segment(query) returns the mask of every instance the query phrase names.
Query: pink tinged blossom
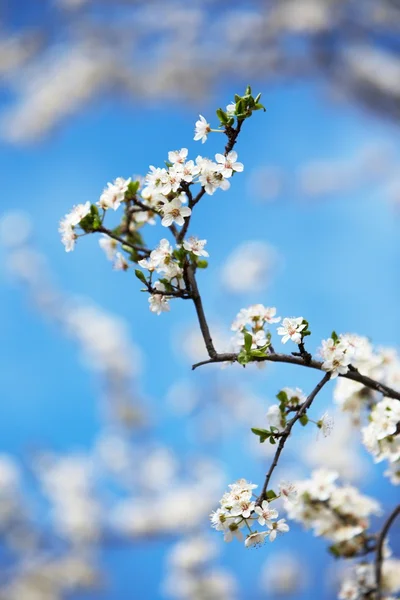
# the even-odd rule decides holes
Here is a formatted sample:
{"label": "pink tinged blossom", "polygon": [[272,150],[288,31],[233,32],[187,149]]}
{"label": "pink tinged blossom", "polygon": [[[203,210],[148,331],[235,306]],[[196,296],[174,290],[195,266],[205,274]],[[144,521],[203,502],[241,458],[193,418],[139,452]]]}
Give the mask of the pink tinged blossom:
{"label": "pink tinged blossom", "polygon": [[270,523],[272,519],[276,519],[278,516],[278,511],[275,509],[271,509],[268,501],[264,500],[260,506],[255,506],[254,512],[258,515],[258,521],[260,525],[264,526]]}
{"label": "pink tinged blossom", "polygon": [[[149,307],[150,311],[155,313],[159,316],[162,312],[166,312],[170,310],[170,305],[169,307],[168,298],[163,294],[159,294],[155,293],[150,296],[148,300],[150,305]],[[155,289],[161,292],[165,292],[165,286],[161,283],[157,281],[154,285]]]}
{"label": "pink tinged blossom", "polygon": [[280,492],[283,497],[284,498],[290,502],[295,502],[297,499],[297,492],[296,488],[293,483],[285,481],[284,481],[279,484],[279,486]]}
{"label": "pink tinged blossom", "polygon": [[207,242],[207,240],[200,240],[197,238],[192,236],[183,242],[184,249],[198,256],[208,257],[209,255],[207,251],[203,249]]}
{"label": "pink tinged blossom", "polygon": [[172,151],[168,152],[168,159],[170,163],[175,164],[183,164],[185,161],[187,157],[188,153],[188,149],[187,148],[183,148],[180,150]]}
{"label": "pink tinged blossom", "polygon": [[231,151],[225,156],[221,154],[216,154],[215,157],[218,164],[218,168],[219,172],[224,176],[222,177],[228,178],[232,176],[233,172],[242,172],[244,169],[243,163],[237,162],[237,154],[235,151]]}
{"label": "pink tinged blossom", "polygon": [[299,317],[295,318],[284,318],[281,326],[277,330],[278,334],[282,336],[282,343],[285,343],[290,340],[297,344],[301,344],[302,336],[301,332],[306,328],[306,324],[303,323],[303,317]]}
{"label": "pink tinged blossom", "polygon": [[199,119],[195,124],[195,132],[194,141],[199,141],[200,139],[203,144],[207,139],[208,134],[211,130],[211,128],[209,124],[206,120],[202,115],[199,115]]}
{"label": "pink tinged blossom", "polygon": [[243,498],[233,506],[230,512],[232,516],[237,516],[237,517],[241,516],[246,519],[250,517],[255,507],[255,502],[250,500],[246,498]]}
{"label": "pink tinged blossom", "polygon": [[164,204],[161,208],[163,214],[162,225],[168,228],[174,222],[181,227],[184,223],[184,218],[190,216],[191,212],[190,207],[182,206],[182,202],[178,198],[174,198],[173,200]]}

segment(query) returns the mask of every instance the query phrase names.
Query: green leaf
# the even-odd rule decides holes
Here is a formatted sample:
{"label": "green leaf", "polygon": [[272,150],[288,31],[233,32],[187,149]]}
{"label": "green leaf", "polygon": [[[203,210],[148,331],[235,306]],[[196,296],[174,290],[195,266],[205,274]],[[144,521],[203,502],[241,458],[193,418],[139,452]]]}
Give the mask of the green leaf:
{"label": "green leaf", "polygon": [[237,103],[242,99],[240,95],[236,94],[234,96],[235,103]]}
{"label": "green leaf", "polygon": [[266,109],[264,105],[260,103],[256,103],[253,110],[258,110],[262,109],[265,113],[266,111]]}
{"label": "green leaf", "polygon": [[277,496],[273,489],[266,491],[266,496],[267,500],[272,500],[276,498],[277,498]]}
{"label": "green leaf", "polygon": [[126,194],[125,192],[125,197],[128,198],[132,198],[136,195],[138,191],[140,186],[140,182],[138,181],[132,181],[128,184],[128,188]]}
{"label": "green leaf", "polygon": [[284,390],[281,390],[277,395],[276,397],[280,402],[285,404],[289,402],[289,400],[287,394]]}
{"label": "green leaf", "polygon": [[206,260],[197,260],[197,267],[201,269],[206,269],[208,266],[208,261]]}
{"label": "green leaf", "polygon": [[263,429],[255,428],[251,428],[251,430],[255,435],[259,436],[260,440],[259,438],[260,443],[264,443],[267,438],[271,435],[270,431]]}
{"label": "green leaf", "polygon": [[269,441],[272,445],[276,444],[276,441],[274,437],[272,435],[269,439]]}
{"label": "green leaf", "polygon": [[244,334],[244,347],[246,352],[249,353],[251,349],[251,347],[253,343],[253,338],[251,334],[249,332],[245,331]]}
{"label": "green leaf", "polygon": [[228,121],[228,117],[227,113],[220,108],[219,107],[216,111],[217,116],[220,121],[222,125],[226,125]]}
{"label": "green leaf", "polygon": [[261,93],[259,93],[255,98],[254,100],[256,104],[259,103],[261,97]]}
{"label": "green leaf", "polygon": [[245,366],[249,361],[250,360],[246,352],[242,351],[238,354],[237,358],[237,362],[243,366]]}
{"label": "green leaf", "polygon": [[146,285],[147,285],[147,281],[145,276],[143,272],[141,270],[137,269],[135,269],[135,274],[138,279],[143,283]]}
{"label": "green leaf", "polygon": [[252,92],[251,87],[249,84],[246,88],[245,95],[251,95]]}
{"label": "green leaf", "polygon": [[337,558],[341,556],[341,554],[337,545],[333,545],[329,547],[328,546],[328,550],[330,554]]}
{"label": "green leaf", "polygon": [[309,421],[308,416],[305,414],[303,414],[300,418],[299,420],[302,426],[306,426]]}
{"label": "green leaf", "polygon": [[334,331],[332,331],[331,335],[331,339],[333,340],[335,344],[338,342],[339,338],[336,332]]}

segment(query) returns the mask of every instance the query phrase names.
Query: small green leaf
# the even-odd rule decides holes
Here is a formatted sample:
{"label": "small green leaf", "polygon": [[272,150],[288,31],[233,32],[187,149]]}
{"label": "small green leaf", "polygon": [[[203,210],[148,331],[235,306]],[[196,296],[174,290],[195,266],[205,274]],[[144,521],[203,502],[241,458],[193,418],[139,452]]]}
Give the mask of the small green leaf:
{"label": "small green leaf", "polygon": [[249,84],[246,88],[245,95],[251,95],[252,92],[251,87]]}
{"label": "small green leaf", "polygon": [[206,260],[197,260],[197,267],[201,269],[206,269],[208,266],[208,261]]}
{"label": "small green leaf", "polygon": [[247,354],[243,351],[239,353],[237,357],[237,362],[243,366],[244,366],[249,362],[249,358]]}
{"label": "small green leaf", "polygon": [[281,390],[276,396],[278,400],[282,403],[288,403],[289,401],[287,394],[284,390]]}
{"label": "small green leaf", "polygon": [[267,438],[271,435],[270,431],[263,429],[255,428],[251,428],[251,430],[255,435],[259,436],[260,440],[259,438],[260,443],[264,443]]}
{"label": "small green leaf", "polygon": [[331,335],[331,339],[333,340],[335,344],[338,342],[339,338],[336,332],[334,331],[332,331]]}
{"label": "small green leaf", "polygon": [[252,110],[258,110],[262,109],[265,113],[266,111],[266,109],[264,105],[260,103],[256,103],[254,109]]}
{"label": "small green leaf", "polygon": [[133,198],[137,193],[139,189],[140,185],[140,182],[138,181],[132,181],[128,184],[128,188],[125,194],[125,197],[129,199],[129,198]]}
{"label": "small green leaf", "polygon": [[328,548],[329,553],[333,555],[336,559],[337,558],[341,556],[341,554],[337,545],[333,545],[329,547]]}
{"label": "small green leaf", "polygon": [[251,334],[249,332],[245,331],[244,334],[244,347],[246,352],[249,353],[251,349],[251,347],[253,343],[253,338]]}
{"label": "small green leaf", "polygon": [[228,121],[228,116],[225,111],[224,111],[220,108],[219,107],[216,111],[217,116],[220,121],[222,125],[226,125]]}
{"label": "small green leaf", "polygon": [[306,426],[309,421],[308,416],[305,414],[303,414],[300,418],[299,420],[302,426]]}
{"label": "small green leaf", "polygon": [[277,496],[273,489],[266,491],[266,496],[267,500],[272,500],[276,498],[277,498]]}
{"label": "small green leaf", "polygon": [[269,439],[269,440],[272,445],[276,444],[276,441],[274,437],[272,435]]}
{"label": "small green leaf", "polygon": [[147,285],[147,281],[145,276],[143,272],[141,270],[137,269],[135,269],[135,274],[138,279],[143,283],[146,285]]}

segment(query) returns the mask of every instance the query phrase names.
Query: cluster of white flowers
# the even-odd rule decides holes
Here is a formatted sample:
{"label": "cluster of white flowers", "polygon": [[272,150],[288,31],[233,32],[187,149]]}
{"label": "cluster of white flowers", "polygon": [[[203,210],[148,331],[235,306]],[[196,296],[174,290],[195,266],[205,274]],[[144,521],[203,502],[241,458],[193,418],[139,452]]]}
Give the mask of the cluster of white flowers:
{"label": "cluster of white flowers", "polygon": [[322,345],[320,349],[320,354],[323,360],[322,368],[330,374],[331,379],[335,378],[348,372],[351,363],[354,355],[354,346],[349,341],[345,335],[341,335],[341,336],[324,340],[322,340]]}
{"label": "cluster of white flowers", "polygon": [[178,600],[202,600],[206,598],[212,600],[222,600],[226,598],[234,599],[237,595],[237,583],[234,576],[229,572],[214,565],[218,552],[218,546],[208,538],[198,535],[184,538],[173,547],[169,555],[169,562],[170,570],[164,585],[164,589],[167,595]]}
{"label": "cluster of white flowers", "polygon": [[[339,600],[362,600],[365,598],[375,598],[374,591],[376,587],[375,580],[375,564],[362,562],[353,566],[345,578],[341,586],[340,591],[338,596]],[[382,600],[396,600],[391,594],[397,594],[400,590],[400,560],[396,559],[390,558],[390,550],[387,549],[386,556],[382,562],[381,575]]]}
{"label": "cluster of white flowers", "polygon": [[[151,252],[149,257],[144,259],[139,260],[138,264],[143,268],[150,272],[150,279],[149,284],[157,291],[149,296],[150,310],[158,315],[170,309],[168,302],[169,298],[166,285],[171,286],[169,289],[179,290],[184,288],[183,270],[174,254],[173,246],[165,238],[160,241],[158,246]],[[198,257],[208,257],[208,253],[204,248],[207,241],[192,236],[183,242],[183,249]],[[161,279],[153,284],[151,278],[154,272],[161,274]]]}
{"label": "cluster of white flowers", "polygon": [[91,209],[90,201],[84,204],[79,204],[73,207],[73,208],[60,222],[59,227],[59,231],[61,235],[61,239],[67,253],[74,249],[77,237],[74,227],[78,226],[82,219],[88,215]]}
{"label": "cluster of white flowers", "polygon": [[85,542],[96,539],[100,534],[101,512],[100,506],[96,499],[92,488],[93,472],[93,466],[88,458],[80,455],[59,457],[42,457],[38,464],[38,473],[45,493],[52,505],[52,514],[55,528],[62,536],[75,542]]}
{"label": "cluster of white flowers", "polygon": [[112,209],[116,211],[124,200],[131,178],[127,179],[121,178],[123,177],[119,177],[112,182],[113,183],[108,182],[106,187],[103,191],[97,204],[101,208],[105,210]]}
{"label": "cluster of white flowers", "polygon": [[232,324],[231,329],[237,333],[234,339],[235,344],[240,347],[244,346],[245,333],[251,334],[252,338],[252,350],[266,346],[268,343],[267,331],[266,327],[271,324],[276,323],[280,321],[280,317],[276,317],[276,307],[266,307],[260,303],[249,307],[241,309],[236,318]]}
{"label": "cluster of white flowers", "polygon": [[375,462],[380,462],[386,459],[389,461],[390,467],[387,473],[390,476],[392,483],[400,484],[400,400],[385,398],[373,406],[370,416],[370,421],[368,425],[362,429],[363,441],[367,449],[374,457]]}
{"label": "cluster of white flowers", "polygon": [[[362,420],[362,413],[369,412],[369,424],[362,428],[363,441],[367,449],[375,458],[375,463],[387,459],[389,463],[389,469],[385,472],[394,484],[400,484],[400,441],[399,434],[400,412],[400,401],[387,398],[380,399],[380,393],[365,387],[362,383],[340,378],[336,382],[334,393],[334,399],[342,411],[350,412],[355,423],[359,425]],[[367,338],[351,334],[345,334],[339,338],[341,344],[347,345],[347,352],[351,358],[351,363],[362,374],[370,377],[396,389],[400,389],[400,362],[397,352],[390,348],[379,348],[375,350]]]}
{"label": "cluster of white flowers", "polygon": [[[271,501],[263,500],[261,505],[254,496],[252,491],[259,486],[248,482],[243,478],[229,485],[229,491],[225,493],[220,501],[220,507],[210,515],[212,525],[215,529],[224,533],[224,541],[231,542],[235,536],[239,541],[243,540],[242,528],[246,526],[249,532],[246,537],[245,542],[246,547],[262,545],[268,537],[271,542],[275,540],[278,534],[289,531],[289,527],[284,519],[277,520],[279,515],[277,510],[271,507]],[[252,532],[251,526],[256,521],[268,530]],[[281,494],[285,495],[283,489],[288,493],[289,487],[285,484],[281,485]],[[275,495],[274,499],[279,498]]]}
{"label": "cluster of white flowers", "polygon": [[323,469],[314,470],[310,479],[296,482],[295,486],[298,493],[296,499],[285,498],[284,506],[290,518],[302,523],[307,528],[312,528],[315,535],[325,537],[333,542],[333,548],[336,554],[346,556],[353,556],[363,549],[366,541],[366,532],[370,524],[369,516],[380,514],[380,505],[373,499],[363,495],[354,487],[349,485],[340,486],[335,483],[338,478],[338,472]]}

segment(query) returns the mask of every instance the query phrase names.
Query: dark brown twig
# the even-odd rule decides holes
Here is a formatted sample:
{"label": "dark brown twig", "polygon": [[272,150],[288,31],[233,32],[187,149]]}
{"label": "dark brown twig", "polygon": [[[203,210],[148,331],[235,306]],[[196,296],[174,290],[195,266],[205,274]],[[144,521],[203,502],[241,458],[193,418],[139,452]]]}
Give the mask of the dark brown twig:
{"label": "dark brown twig", "polygon": [[375,573],[376,593],[376,600],[381,600],[382,596],[382,591],[381,587],[382,579],[383,548],[386,537],[392,525],[396,519],[400,514],[400,503],[391,513],[385,522],[383,527],[379,534],[376,547]]}
{"label": "dark brown twig", "polygon": [[[358,371],[349,370],[347,373],[339,376],[348,379],[358,382],[368,388],[381,393],[386,396],[395,399],[400,400],[400,393],[386,385],[362,374]],[[283,354],[269,354],[264,357],[253,357],[254,362],[261,362],[265,361],[285,363],[299,365],[318,370],[322,370],[322,362],[313,359],[307,363],[303,357]],[[238,357],[238,353],[221,353],[209,359],[197,363],[192,366],[193,370],[203,365],[222,362],[237,362]]]}
{"label": "dark brown twig", "polygon": [[329,380],[331,376],[327,372],[322,379],[313,390],[298,410],[295,415],[287,424],[284,430],[281,434],[280,440],[271,465],[267,473],[263,487],[258,499],[256,503],[261,504],[264,499],[266,499],[266,494],[271,477],[278,463],[279,459],[287,440],[291,433],[292,429],[295,424],[306,412],[313,402],[317,395]]}

